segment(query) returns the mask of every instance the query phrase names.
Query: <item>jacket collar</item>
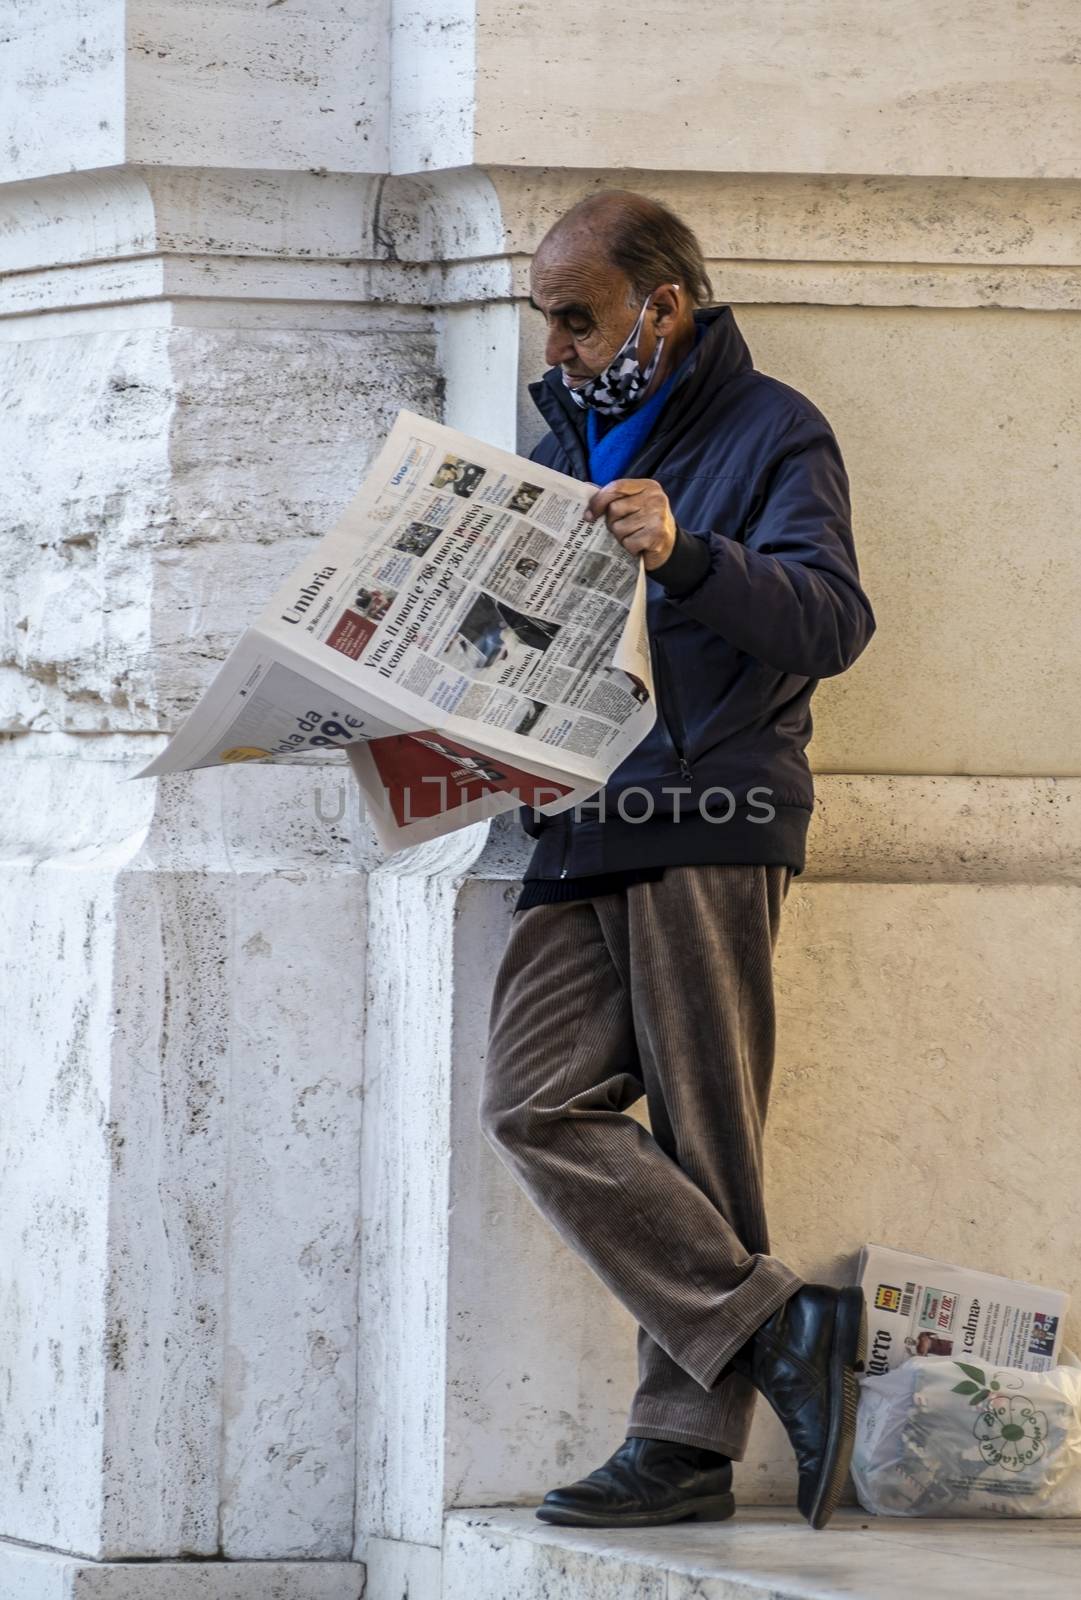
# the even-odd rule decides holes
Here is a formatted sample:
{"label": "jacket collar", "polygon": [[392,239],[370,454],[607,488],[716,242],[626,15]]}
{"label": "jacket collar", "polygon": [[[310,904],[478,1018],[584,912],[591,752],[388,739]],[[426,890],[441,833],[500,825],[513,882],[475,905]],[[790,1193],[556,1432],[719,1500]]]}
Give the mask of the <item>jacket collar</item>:
{"label": "jacket collar", "polygon": [[[730,306],[703,307],[695,312],[695,321],[706,326],[706,334],[690,352],[664,407],[658,426],[651,434],[639,458],[628,469],[626,476],[642,475],[645,463],[654,463],[663,454],[671,435],[678,435],[721,389],[736,377],[754,368],[750,351],[737,326]],[[585,479],[588,475],[588,453],[585,412],[575,404],[562,380],[561,367],[548,368],[541,379],[528,385],[529,393],[573,467],[576,476]]]}

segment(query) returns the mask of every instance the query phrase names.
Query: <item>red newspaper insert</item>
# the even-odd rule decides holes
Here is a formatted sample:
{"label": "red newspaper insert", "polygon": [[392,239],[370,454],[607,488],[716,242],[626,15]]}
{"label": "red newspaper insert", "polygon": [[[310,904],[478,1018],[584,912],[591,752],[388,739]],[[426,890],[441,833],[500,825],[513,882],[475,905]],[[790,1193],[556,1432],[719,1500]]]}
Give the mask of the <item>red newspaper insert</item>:
{"label": "red newspaper insert", "polygon": [[571,788],[478,752],[432,729],[411,735],[395,735],[370,741],[368,748],[386,792],[387,801],[398,827],[440,815],[494,792],[515,794],[523,804],[542,806],[571,792]]}

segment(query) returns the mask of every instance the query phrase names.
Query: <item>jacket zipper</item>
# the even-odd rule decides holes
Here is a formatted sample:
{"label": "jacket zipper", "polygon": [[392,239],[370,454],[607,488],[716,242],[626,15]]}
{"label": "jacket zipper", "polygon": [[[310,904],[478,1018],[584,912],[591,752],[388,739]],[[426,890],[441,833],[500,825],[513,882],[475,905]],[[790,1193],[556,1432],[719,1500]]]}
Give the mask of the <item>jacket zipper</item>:
{"label": "jacket zipper", "polygon": [[[666,652],[659,637],[654,637],[655,659],[658,668],[663,659],[665,663],[663,672],[657,674],[665,690],[671,716],[665,714],[665,721],[677,759],[681,776],[690,781],[693,775],[685,753],[684,744],[685,731],[683,726],[675,691],[674,679],[669,676]],[[658,701],[662,698],[659,692]]]}

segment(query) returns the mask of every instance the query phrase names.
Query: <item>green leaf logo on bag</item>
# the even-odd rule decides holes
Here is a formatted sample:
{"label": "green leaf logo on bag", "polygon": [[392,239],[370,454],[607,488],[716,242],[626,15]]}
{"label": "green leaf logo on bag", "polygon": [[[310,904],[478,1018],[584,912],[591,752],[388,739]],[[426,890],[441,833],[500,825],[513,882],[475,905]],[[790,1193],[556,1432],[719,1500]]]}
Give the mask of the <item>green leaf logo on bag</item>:
{"label": "green leaf logo on bag", "polygon": [[997,1377],[988,1378],[984,1370],[963,1363],[955,1362],[967,1379],[954,1387],[952,1392],[971,1396],[970,1405],[981,1408],[972,1429],[982,1456],[986,1464],[1019,1473],[1043,1455],[1048,1426],[1046,1414],[1037,1410],[1023,1394],[1004,1395]]}
{"label": "green leaf logo on bag", "polygon": [[993,1378],[989,1382],[983,1370],[975,1366],[960,1362],[953,1362],[967,1376],[966,1380],[954,1386],[952,1393],[971,1396],[970,1404],[975,1407],[982,1405],[989,1397],[991,1393],[1000,1389],[1000,1385],[997,1379]]}

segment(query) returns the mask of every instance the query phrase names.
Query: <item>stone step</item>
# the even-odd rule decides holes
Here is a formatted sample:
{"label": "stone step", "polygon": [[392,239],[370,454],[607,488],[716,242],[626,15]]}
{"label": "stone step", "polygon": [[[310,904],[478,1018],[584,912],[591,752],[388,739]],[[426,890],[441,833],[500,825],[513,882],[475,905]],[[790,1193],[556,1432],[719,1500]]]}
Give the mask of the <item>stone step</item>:
{"label": "stone step", "polygon": [[1011,1600],[1038,1594],[1041,1600],[1076,1600],[1081,1593],[1081,1520],[1014,1519],[1001,1521],[876,1518],[856,1510],[841,1509],[826,1529],[815,1533],[791,1508],[742,1508],[731,1521],[711,1524],[692,1522],[638,1531],[578,1530],[541,1524],[531,1508],[457,1509],[445,1521],[443,1600],[834,1600]]}

